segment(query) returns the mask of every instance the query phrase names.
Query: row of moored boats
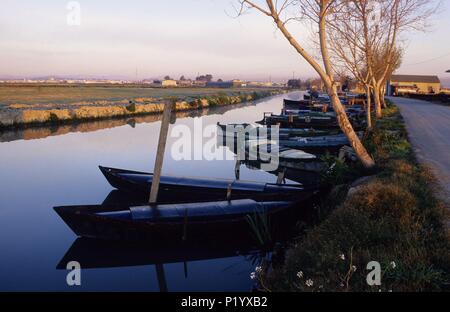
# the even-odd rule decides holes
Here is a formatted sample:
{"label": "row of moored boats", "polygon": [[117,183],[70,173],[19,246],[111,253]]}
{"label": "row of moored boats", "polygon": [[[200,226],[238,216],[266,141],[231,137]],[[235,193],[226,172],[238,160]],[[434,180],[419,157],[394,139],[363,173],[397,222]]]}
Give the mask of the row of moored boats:
{"label": "row of moored boats", "polygon": [[[302,100],[284,100],[283,108],[280,114],[266,113],[261,120],[252,124],[240,124],[218,125],[218,144],[228,148],[237,155],[246,155],[242,159],[238,159],[239,164],[243,163],[250,168],[259,169],[267,162],[271,162],[276,156],[277,167],[271,172],[278,176],[277,183],[266,183],[255,181],[245,181],[238,179],[213,179],[163,176],[160,181],[158,203],[150,205],[146,202],[153,180],[153,174],[149,173],[105,167],[99,168],[111,186],[142,201],[140,205],[112,204],[104,205],[55,207],[56,212],[78,236],[95,238],[119,240],[146,240],[154,242],[213,239],[225,236],[231,240],[249,230],[252,216],[261,215],[283,222],[279,217],[293,210],[297,210],[300,203],[317,194],[320,188],[316,182],[308,178],[312,176],[319,176],[329,168],[321,159],[321,155],[328,152],[334,153],[343,146],[348,145],[348,140],[341,132],[331,105],[325,95],[319,95],[312,92]],[[364,118],[364,108],[355,104],[354,98],[348,94],[343,102],[347,102],[346,109],[350,119],[355,128],[362,129]],[[296,171],[298,178],[295,182],[285,183],[284,175],[287,170]]]}

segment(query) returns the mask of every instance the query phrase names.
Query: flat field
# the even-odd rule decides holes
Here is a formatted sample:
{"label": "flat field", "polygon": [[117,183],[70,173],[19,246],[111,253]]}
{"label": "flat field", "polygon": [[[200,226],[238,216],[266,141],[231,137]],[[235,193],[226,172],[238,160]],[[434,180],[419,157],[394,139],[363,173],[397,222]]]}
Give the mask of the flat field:
{"label": "flat field", "polygon": [[15,104],[53,104],[60,105],[82,102],[86,102],[90,103],[99,101],[116,102],[141,98],[191,97],[214,95],[223,93],[248,92],[258,91],[262,89],[242,88],[231,88],[227,89],[217,88],[156,88],[121,86],[22,86],[0,85],[0,107]]}

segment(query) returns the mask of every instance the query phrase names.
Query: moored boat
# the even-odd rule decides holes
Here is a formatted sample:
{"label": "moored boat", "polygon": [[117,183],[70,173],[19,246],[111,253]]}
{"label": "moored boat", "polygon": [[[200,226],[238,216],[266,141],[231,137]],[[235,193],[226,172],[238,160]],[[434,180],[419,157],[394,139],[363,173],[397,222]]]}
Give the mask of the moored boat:
{"label": "moored boat", "polygon": [[205,238],[209,240],[215,236],[220,237],[228,237],[231,242],[244,232],[250,231],[249,217],[261,215],[270,218],[294,206],[293,202],[286,201],[258,202],[248,199],[242,200],[177,204],[164,204],[126,207],[116,206],[67,206],[54,208],[58,214],[77,236],[111,240],[144,240],[159,243],[166,241],[172,242],[190,240],[200,241]]}
{"label": "moored boat", "polygon": [[336,116],[329,113],[323,113],[311,112],[313,113],[299,114],[287,115],[283,115],[265,114],[263,119],[257,123],[268,126],[278,125],[282,128],[302,128],[325,129],[339,129],[339,127]]}
{"label": "moored boat", "polygon": [[284,147],[277,144],[277,142],[268,140],[250,140],[246,142],[246,151],[247,155],[254,157],[249,157],[249,160],[270,160],[274,158],[280,159],[284,159],[292,161],[298,161],[305,162],[314,161],[318,159],[314,154],[307,153],[301,150]]}
{"label": "moored boat", "polygon": [[328,109],[329,105],[327,104],[321,103],[317,101],[307,100],[294,100],[284,99],[283,108],[284,111],[300,111],[302,110],[307,111],[326,112]]}
{"label": "moored boat", "polygon": [[227,137],[236,137],[240,133],[244,133],[246,138],[251,139],[270,137],[272,133],[277,132],[280,137],[305,137],[322,136],[330,134],[336,134],[340,131],[319,130],[308,128],[297,129],[295,128],[275,128],[276,126],[271,127],[267,127],[259,124],[249,124],[245,123],[239,124],[228,124],[226,125],[218,123],[217,125],[220,131],[222,131],[217,134]]}
{"label": "moored boat", "polygon": [[[202,178],[162,176],[160,182],[160,189],[159,196],[160,202],[173,203],[175,198],[177,202],[208,201],[231,199],[253,199],[259,201],[269,200],[277,198],[302,200],[312,195],[316,190],[306,188],[300,183],[281,184],[239,180]],[[154,175],[150,173],[103,167],[98,167],[109,182],[114,188],[141,196],[145,196],[149,194],[153,177]]]}
{"label": "moored boat", "polygon": [[280,138],[278,144],[281,146],[293,148],[307,149],[318,148],[316,149],[327,148],[339,148],[345,145],[349,145],[350,144],[345,134],[337,134],[339,135],[334,135],[311,137],[296,137],[285,139]]}

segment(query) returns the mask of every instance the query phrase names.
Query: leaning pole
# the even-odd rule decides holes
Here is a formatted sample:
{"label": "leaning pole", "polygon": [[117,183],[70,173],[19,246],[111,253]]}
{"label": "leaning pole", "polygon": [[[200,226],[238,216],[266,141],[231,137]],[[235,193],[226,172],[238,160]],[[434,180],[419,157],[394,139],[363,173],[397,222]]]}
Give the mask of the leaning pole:
{"label": "leaning pole", "polygon": [[162,170],[167,139],[168,134],[169,126],[171,119],[172,110],[174,105],[173,103],[167,103],[164,107],[163,115],[161,125],[158,145],[156,158],[154,168],[154,172],[151,187],[149,202],[151,204],[156,204],[158,200],[158,196],[161,174]]}

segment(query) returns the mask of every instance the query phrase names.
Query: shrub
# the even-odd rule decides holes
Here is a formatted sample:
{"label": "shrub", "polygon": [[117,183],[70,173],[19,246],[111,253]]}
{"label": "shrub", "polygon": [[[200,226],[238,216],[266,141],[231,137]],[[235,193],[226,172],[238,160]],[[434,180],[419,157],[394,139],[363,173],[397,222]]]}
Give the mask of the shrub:
{"label": "shrub", "polygon": [[136,112],[136,104],[134,103],[129,104],[131,105],[126,106],[127,111],[132,113]]}
{"label": "shrub", "polygon": [[214,107],[218,105],[218,102],[216,98],[212,97],[208,97],[207,100],[210,107]]}
{"label": "shrub", "polygon": [[330,168],[327,172],[322,175],[322,180],[325,184],[334,185],[339,185],[348,183],[354,180],[361,175],[361,167],[355,166],[351,166],[343,161],[332,155],[328,153],[321,157],[321,160],[325,162],[328,166]]}
{"label": "shrub", "polygon": [[50,113],[49,115],[48,122],[51,122],[49,123],[54,124],[59,123],[60,120],[58,116],[54,113]]}
{"label": "shrub", "polygon": [[249,97],[245,94],[241,94],[240,96],[239,94],[239,97],[242,103],[243,102],[247,102],[248,98]]}
{"label": "shrub", "polygon": [[216,98],[218,105],[226,105],[231,104],[231,100],[230,97],[225,94],[219,94]]}
{"label": "shrub", "polygon": [[[304,239],[287,252],[285,265],[267,277],[269,284],[276,290],[300,291],[311,290],[339,291],[350,290],[364,291],[378,290],[366,285],[366,264],[371,261],[378,261],[389,274],[385,274],[382,281],[384,290],[432,290],[437,288],[444,278],[442,269],[433,267],[427,244],[427,239],[423,237],[422,225],[417,218],[418,203],[414,195],[405,188],[394,184],[387,184],[380,181],[376,181],[364,187],[330,215],[321,225],[310,231]],[[314,286],[309,287],[296,275],[301,270],[306,278],[314,281]],[[356,271],[351,273],[351,279],[343,278],[352,270],[352,266],[356,266]],[[393,260],[396,264],[397,269],[390,268],[389,265]],[[441,252],[446,250],[441,248]]]}
{"label": "shrub", "polygon": [[192,100],[188,100],[188,105],[192,108],[199,108],[201,104],[201,100],[199,99],[190,99]]}

